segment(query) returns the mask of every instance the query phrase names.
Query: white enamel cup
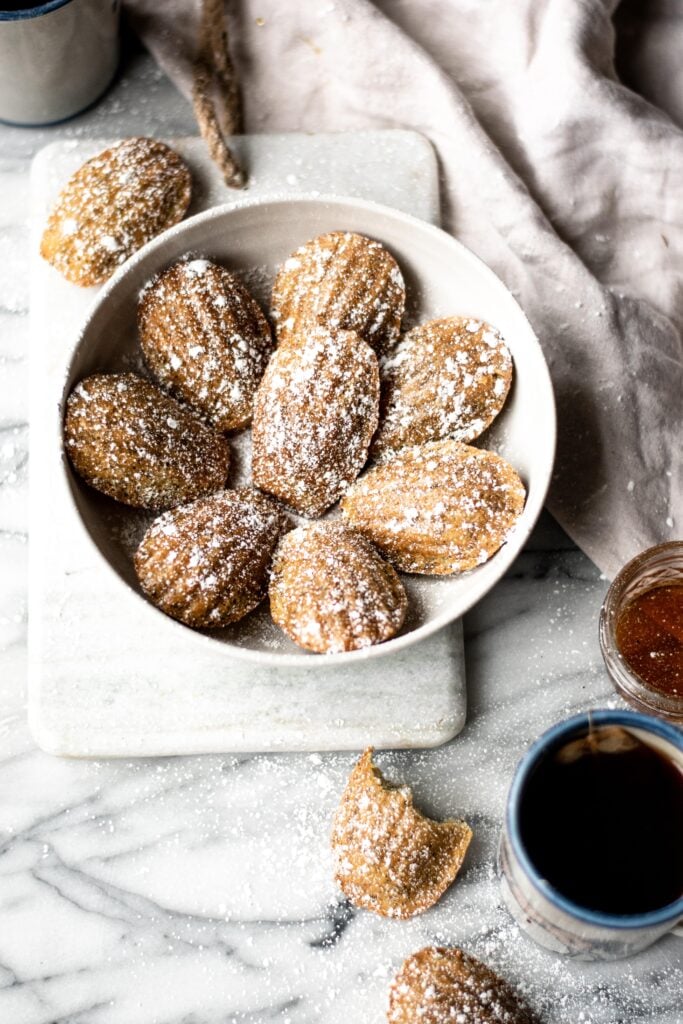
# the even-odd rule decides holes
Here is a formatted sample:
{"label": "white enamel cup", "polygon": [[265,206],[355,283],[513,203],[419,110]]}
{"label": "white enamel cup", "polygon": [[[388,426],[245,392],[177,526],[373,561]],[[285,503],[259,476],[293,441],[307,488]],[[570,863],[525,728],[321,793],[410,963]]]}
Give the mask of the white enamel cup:
{"label": "white enamel cup", "polygon": [[621,726],[669,758],[683,770],[683,732],[675,726],[656,718],[636,712],[603,710],[575,716],[552,727],[531,746],[518,765],[508,797],[504,827],[499,849],[498,865],[504,902],[522,930],[534,941],[548,950],[579,960],[598,961],[616,960],[636,954],[670,931],[683,936],[683,896],[664,907],[638,915],[617,915],[598,912],[579,905],[565,897],[539,874],[526,851],[520,830],[520,805],[527,781],[536,767],[549,753],[573,739],[586,734],[591,727]]}
{"label": "white enamel cup", "polygon": [[48,125],[71,117],[93,104],[109,86],[117,67],[119,50],[119,16],[120,0],[54,0],[16,10],[5,10],[0,0],[0,121],[21,126]]}

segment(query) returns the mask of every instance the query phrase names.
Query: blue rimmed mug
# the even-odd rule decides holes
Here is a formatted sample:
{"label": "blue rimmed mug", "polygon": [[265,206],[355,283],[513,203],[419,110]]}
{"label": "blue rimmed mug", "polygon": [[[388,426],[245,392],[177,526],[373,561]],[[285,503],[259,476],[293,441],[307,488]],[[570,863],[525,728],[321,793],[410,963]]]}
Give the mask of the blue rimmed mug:
{"label": "blue rimmed mug", "polygon": [[642,950],[670,931],[683,936],[683,895],[666,906],[637,915],[617,915],[592,910],[568,899],[538,873],[525,847],[520,826],[520,810],[526,786],[533,772],[548,755],[573,739],[584,736],[592,729],[607,726],[620,726],[667,757],[683,771],[683,733],[675,726],[656,718],[636,712],[603,710],[575,716],[552,727],[531,746],[518,765],[508,796],[504,826],[499,849],[498,865],[504,902],[522,930],[534,941],[549,950],[576,959],[594,961],[614,960],[630,956]]}
{"label": "blue rimmed mug", "polygon": [[31,3],[27,0],[0,0],[0,121],[21,126],[47,125],[74,116],[95,102],[110,84],[117,67],[119,50],[118,33],[120,0],[48,0],[42,3]]}

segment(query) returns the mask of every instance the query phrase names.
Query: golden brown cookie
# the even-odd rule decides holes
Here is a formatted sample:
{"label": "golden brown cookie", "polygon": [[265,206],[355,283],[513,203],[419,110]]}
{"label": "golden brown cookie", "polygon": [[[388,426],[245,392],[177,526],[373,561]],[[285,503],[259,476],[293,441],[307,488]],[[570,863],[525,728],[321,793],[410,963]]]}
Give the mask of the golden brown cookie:
{"label": "golden brown cookie", "polygon": [[346,492],[341,505],[346,520],[371,540],[395,567],[406,572],[433,575],[447,575],[464,572],[484,563],[502,546],[523,510],[526,491],[516,471],[498,454],[452,441],[440,441],[399,450],[391,459],[371,469]]}
{"label": "golden brown cookie", "polygon": [[422,949],[405,960],[391,985],[387,1019],[390,1024],[504,1024],[533,1024],[534,1016],[510,985],[479,960],[457,948],[432,947]]}
{"label": "golden brown cookie", "polygon": [[512,381],[512,360],[508,349],[500,334],[487,323],[470,318],[450,317],[431,321],[408,332],[381,365],[382,388],[379,427],[371,450],[375,456],[387,450],[450,438],[467,443],[482,434],[502,409]]}
{"label": "golden brown cookie", "polygon": [[225,490],[167,512],[154,521],[143,538],[135,554],[135,569],[144,593],[152,602],[169,616],[195,628],[217,628],[241,619],[258,605],[266,594],[269,565],[282,530],[287,527],[287,517],[276,502],[252,488],[237,490]]}
{"label": "golden brown cookie", "polygon": [[336,231],[321,235],[298,248],[283,264],[274,282],[271,307],[278,343],[296,338],[306,323],[318,323],[333,329],[348,329],[356,332],[379,353],[387,352],[397,340],[405,304],[405,288],[401,272],[394,258],[379,242],[354,233]]}
{"label": "golden brown cookie", "polygon": [[433,906],[454,880],[460,869],[472,836],[471,830],[465,822],[456,820],[437,822],[424,816],[413,806],[412,795],[408,787],[390,787],[373,764],[371,747],[365,751],[352,772],[335,815],[331,840],[335,863],[335,878],[350,903],[387,917],[409,918]]}
{"label": "golden brown cookie", "polygon": [[67,399],[64,432],[64,447],[74,468],[89,485],[120,502],[145,509],[162,510],[216,491],[225,484],[231,455],[225,438],[207,426],[190,410],[166,395],[150,382],[131,373],[97,374],[83,380],[73,390]]}
{"label": "golden brown cookie", "polygon": [[251,419],[254,395],[274,346],[269,326],[257,303],[236,277],[223,267],[203,258],[178,262],[158,276],[143,292],[138,310],[138,322],[142,349],[149,368],[162,385],[200,411],[220,430],[231,430],[248,425]]}
{"label": "golden brown cookie", "polygon": [[191,194],[191,179],[189,170],[178,154],[158,140],[141,137],[127,139],[91,158],[67,182],[50,214],[40,245],[40,254],[71,282],[83,286],[97,285],[109,278],[118,267],[146,242],[182,219],[189,205]]}
{"label": "golden brown cookie", "polygon": [[273,562],[269,593],[272,619],[298,645],[314,652],[325,653],[355,650],[383,642],[395,635],[402,625],[407,605],[405,590],[393,568],[380,557],[372,545],[362,536],[338,521],[316,523],[294,530],[281,540]]}
{"label": "golden brown cookie", "polygon": [[317,517],[334,504],[364,466],[371,438],[376,429],[379,403],[379,371],[376,357],[371,348],[354,333],[316,326],[308,329],[296,343],[279,347],[271,359],[256,395],[252,427],[252,460],[253,480],[258,487],[274,495],[303,515]]}

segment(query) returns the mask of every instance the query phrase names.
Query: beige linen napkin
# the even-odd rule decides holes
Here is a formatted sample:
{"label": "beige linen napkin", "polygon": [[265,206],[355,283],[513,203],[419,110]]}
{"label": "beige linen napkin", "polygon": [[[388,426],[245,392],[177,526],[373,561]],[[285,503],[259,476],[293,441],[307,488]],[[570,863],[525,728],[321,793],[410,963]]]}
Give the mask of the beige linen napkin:
{"label": "beige linen napkin", "polygon": [[[247,132],[407,127],[423,132],[436,147],[442,171],[443,225],[492,266],[520,301],[541,340],[553,377],[559,416],[558,457],[547,506],[575,541],[610,576],[641,548],[683,534],[683,347],[683,131],[671,120],[683,111],[680,55],[683,50],[683,7],[670,0],[647,6],[653,13],[646,25],[633,1],[621,15],[620,69],[624,63],[640,90],[665,105],[668,114],[620,83],[616,74],[612,0],[349,0],[231,0],[226,4],[234,57],[242,87]],[[188,98],[199,19],[198,0],[126,0],[129,14],[145,43]]]}

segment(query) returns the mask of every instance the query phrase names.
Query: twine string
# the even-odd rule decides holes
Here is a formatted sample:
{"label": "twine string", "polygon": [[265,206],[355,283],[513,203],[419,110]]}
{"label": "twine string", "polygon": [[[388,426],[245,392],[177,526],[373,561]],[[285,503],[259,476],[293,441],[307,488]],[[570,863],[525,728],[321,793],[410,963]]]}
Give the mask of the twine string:
{"label": "twine string", "polygon": [[227,144],[223,133],[230,135],[240,133],[242,125],[240,97],[235,71],[229,52],[229,45],[222,0],[202,0],[202,6],[197,55],[195,62],[193,78],[193,106],[201,135],[226,184],[232,188],[242,188],[247,180],[235,156]]}

